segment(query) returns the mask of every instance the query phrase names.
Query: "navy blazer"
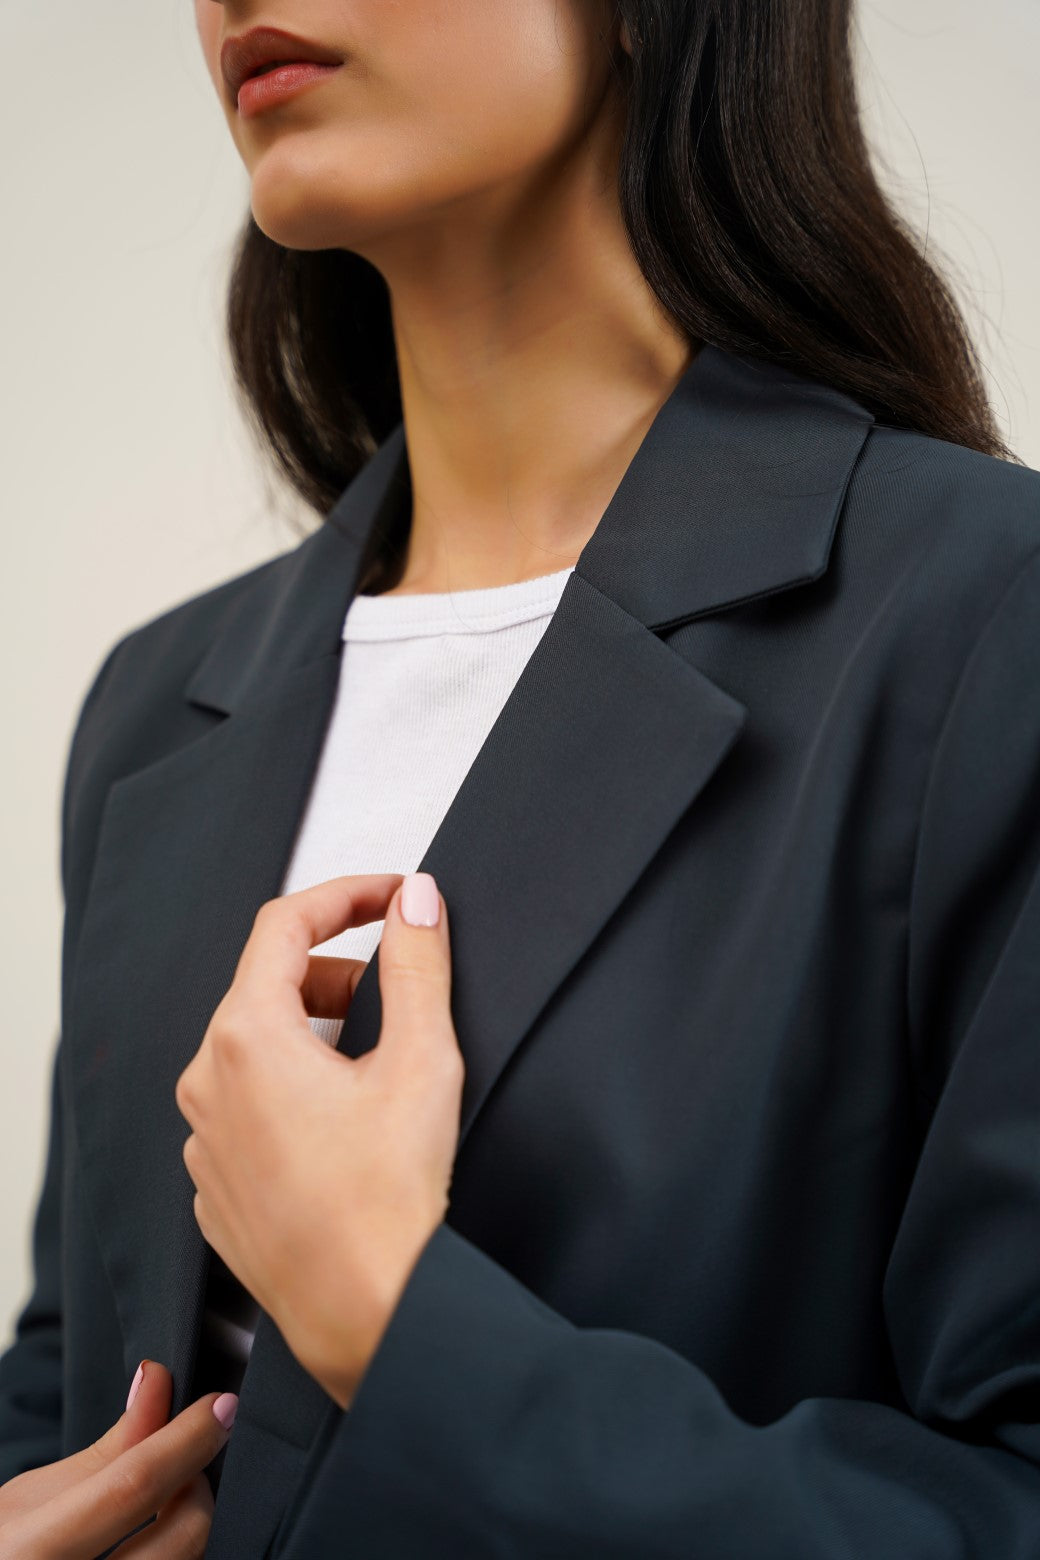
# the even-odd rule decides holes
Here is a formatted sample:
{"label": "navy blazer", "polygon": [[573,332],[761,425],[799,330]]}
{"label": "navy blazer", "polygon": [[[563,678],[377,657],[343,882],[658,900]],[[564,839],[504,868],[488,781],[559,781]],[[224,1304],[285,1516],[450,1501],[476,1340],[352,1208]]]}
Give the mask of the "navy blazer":
{"label": "navy blazer", "polygon": [[[262,1314],[218,1488],[209,1560],[682,1557],[686,1560],[1038,1560],[1040,1529],[1040,472],[879,422],[849,395],[765,363],[705,346],[660,410],[569,578],[557,608],[423,857],[451,910],[454,1018],[467,1072],[450,1213],[427,1242],[349,1411],[333,1404]],[[411,512],[406,440],[399,423],[310,536],[287,551],[139,626],[114,644],[85,698],[70,747],[64,793],[62,1014],[49,1157],[35,1225],[35,1288],[0,1365],[0,1467],[5,1476],[82,1448],[118,1418],[139,1359],[162,1359],[174,1372],[174,1413],[221,1382],[194,1380],[209,1252],[196,1224],[174,1088],[227,988],[259,904],[278,893],[334,701],[344,618],[373,529]],[[359,984],[338,1048],[355,1057],[378,1042],[379,980],[371,965]]]}

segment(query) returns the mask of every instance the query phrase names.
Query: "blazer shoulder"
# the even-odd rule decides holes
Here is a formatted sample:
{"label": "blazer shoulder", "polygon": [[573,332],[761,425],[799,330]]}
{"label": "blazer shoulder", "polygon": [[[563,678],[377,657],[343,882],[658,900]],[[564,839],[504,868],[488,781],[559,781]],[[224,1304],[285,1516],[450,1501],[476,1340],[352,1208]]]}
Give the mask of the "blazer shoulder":
{"label": "blazer shoulder", "polygon": [[870,429],[850,487],[850,498],[859,503],[874,503],[877,511],[921,543],[931,537],[944,544],[962,540],[976,557],[992,549],[997,555],[1021,562],[1040,544],[1040,470],[919,432],[875,422]]}
{"label": "blazer shoulder", "polygon": [[925,434],[875,423],[870,430],[848,484],[841,527],[848,571],[864,583],[862,610],[876,610],[878,591],[889,593],[892,611],[900,602],[913,623],[930,622],[946,641],[948,624],[956,624],[956,635],[965,648],[971,644],[1004,592],[1040,550],[1040,470]]}
{"label": "blazer shoulder", "polygon": [[185,598],[131,627],[110,648],[100,668],[109,674],[106,680],[118,684],[132,680],[137,687],[145,684],[153,698],[166,686],[174,686],[178,692],[224,626],[236,615],[244,599],[258,593],[276,595],[281,579],[294,556],[310,541],[309,535],[281,552],[225,580]]}
{"label": "blazer shoulder", "polygon": [[227,579],[194,594],[136,624],[113,643],[97,670],[80,710],[75,737],[87,717],[99,735],[106,735],[111,728],[130,729],[161,722],[164,712],[182,710],[184,690],[196,668],[225,629],[244,613],[260,621],[271,614],[294,570],[299,567],[301,554],[311,549],[329,522],[323,522],[289,547]]}

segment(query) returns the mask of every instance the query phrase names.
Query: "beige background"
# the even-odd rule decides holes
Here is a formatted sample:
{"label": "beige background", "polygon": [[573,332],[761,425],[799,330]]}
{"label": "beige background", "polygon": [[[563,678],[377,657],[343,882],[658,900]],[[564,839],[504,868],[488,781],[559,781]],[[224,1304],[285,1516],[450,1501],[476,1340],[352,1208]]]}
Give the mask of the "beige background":
{"label": "beige background", "polygon": [[[119,635],[165,608],[287,547],[318,520],[267,476],[232,404],[220,321],[230,241],[246,208],[249,187],[201,60],[188,0],[93,0],[89,6],[0,0],[9,68],[0,104],[3,253],[2,497],[6,556],[2,577],[0,690],[10,742],[0,813],[6,890],[0,932],[5,1013],[0,1056],[0,1336],[29,1292],[29,1229],[43,1161],[49,1067],[58,1024],[61,920],[57,823],[63,769],[75,712],[101,657]],[[1040,140],[1040,0],[862,0],[858,28],[864,104],[887,184],[950,271],[974,328],[1004,436],[1030,465],[1040,468],[1040,292],[1036,285],[1040,216],[1035,159]]]}

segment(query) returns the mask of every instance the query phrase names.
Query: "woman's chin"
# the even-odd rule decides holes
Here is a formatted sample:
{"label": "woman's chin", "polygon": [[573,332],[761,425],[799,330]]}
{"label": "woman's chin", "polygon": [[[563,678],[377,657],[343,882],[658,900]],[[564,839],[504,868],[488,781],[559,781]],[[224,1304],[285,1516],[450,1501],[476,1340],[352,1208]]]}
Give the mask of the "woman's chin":
{"label": "woman's chin", "polygon": [[367,209],[360,199],[353,205],[340,194],[335,200],[298,186],[294,189],[287,180],[254,180],[251,195],[251,207],[254,220],[267,237],[283,247],[300,250],[314,250],[335,248],[363,250],[367,238],[373,238],[386,228],[388,219],[372,209]]}
{"label": "woman's chin", "polygon": [[251,203],[252,215],[257,225],[270,240],[286,248],[302,250],[314,250],[333,247],[344,247],[344,234],[351,224],[344,222],[342,212],[336,216],[320,209],[305,199],[293,200],[259,198],[254,187]]}

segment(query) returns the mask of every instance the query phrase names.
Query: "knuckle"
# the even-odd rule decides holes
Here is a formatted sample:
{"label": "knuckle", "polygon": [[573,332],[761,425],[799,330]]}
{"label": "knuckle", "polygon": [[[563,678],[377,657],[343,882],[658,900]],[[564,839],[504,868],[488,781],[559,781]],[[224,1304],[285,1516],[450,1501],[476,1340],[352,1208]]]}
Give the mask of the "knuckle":
{"label": "knuckle", "polygon": [[212,1519],[195,1512],[191,1517],[185,1539],[186,1547],[183,1553],[186,1560],[203,1560],[207,1546]]}
{"label": "knuckle", "polygon": [[[403,950],[399,950],[388,955],[384,966],[389,974],[396,980],[414,981],[439,988],[446,984],[447,977],[446,972],[441,964],[419,959]],[[382,948],[379,959],[383,959]]]}
{"label": "knuckle", "polygon": [[453,1099],[461,1092],[465,1079],[465,1068],[459,1056],[445,1058],[439,1062],[437,1075],[439,1084],[449,1099]]}
{"label": "knuckle", "polygon": [[196,1103],[193,1088],[193,1077],[190,1065],[179,1076],[174,1090],[176,1104],[182,1115],[186,1115],[194,1108]]}
{"label": "knuckle", "polygon": [[464,1075],[464,1063],[453,1028],[444,1029],[431,1027],[426,1032],[427,1045],[424,1049],[427,1074],[453,1085]]}
{"label": "knuckle", "polygon": [[254,927],[264,926],[272,921],[279,914],[280,903],[279,899],[274,898],[263,902],[259,907],[254,916]]}
{"label": "knuckle", "polygon": [[186,1500],[179,1503],[172,1526],[178,1541],[177,1555],[179,1560],[201,1560],[204,1555],[211,1527],[211,1512],[203,1507],[195,1500]]}
{"label": "knuckle", "polygon": [[264,902],[258,909],[254,918],[254,929],[262,929],[266,936],[273,931],[278,935],[294,929],[296,925],[305,922],[306,917],[295,893],[272,898]]}
{"label": "knuckle", "polygon": [[446,1033],[431,1027],[423,1033],[418,1044],[409,1046],[409,1070],[416,1089],[423,1095],[446,1096],[451,1100],[461,1089],[465,1079],[465,1067],[453,1029]]}
{"label": "knuckle", "polygon": [[140,1459],[125,1457],[117,1462],[112,1469],[111,1498],[117,1509],[128,1518],[136,1517],[137,1513],[152,1514],[157,1509],[160,1499],[156,1474],[151,1465]]}
{"label": "knuckle", "polygon": [[210,1046],[228,1029],[240,1029],[247,1023],[250,1006],[248,988],[244,976],[237,973],[235,977],[211,1016],[205,1039]]}
{"label": "knuckle", "polygon": [[113,1426],[100,1437],[83,1449],[82,1456],[84,1465],[89,1473],[99,1473],[111,1463],[115,1444],[115,1426]]}
{"label": "knuckle", "polygon": [[448,1079],[453,1083],[460,1083],[465,1079],[466,1071],[464,1059],[458,1046],[457,1039],[452,1031],[453,1045],[445,1050],[444,1065]]}
{"label": "knuckle", "polygon": [[210,1039],[213,1050],[223,1063],[235,1064],[242,1060],[247,1050],[247,1033],[239,1011],[233,1010],[221,1016],[221,1020],[211,1025]]}

